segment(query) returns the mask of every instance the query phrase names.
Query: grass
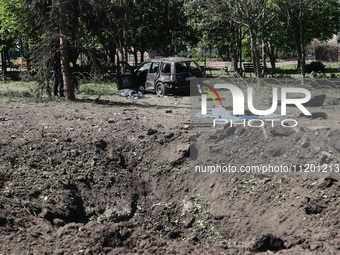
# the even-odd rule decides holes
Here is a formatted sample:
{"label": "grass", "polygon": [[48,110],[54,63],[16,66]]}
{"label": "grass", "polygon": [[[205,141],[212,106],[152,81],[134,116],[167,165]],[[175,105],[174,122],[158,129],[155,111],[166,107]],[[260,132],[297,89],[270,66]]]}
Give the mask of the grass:
{"label": "grass", "polygon": [[25,82],[27,83],[21,82],[6,82],[8,81],[0,83],[0,101],[21,101],[23,97],[29,101],[33,98],[35,97],[35,92],[37,88],[37,84],[33,82]]}
{"label": "grass", "polygon": [[115,83],[99,83],[95,84],[91,83],[80,84],[78,91],[77,92],[82,94],[93,95],[98,95],[102,94],[105,95],[112,95],[117,93],[117,84]]}
{"label": "grass", "polygon": [[[39,87],[37,82],[8,81],[0,82],[0,100],[9,100],[16,101],[20,98],[33,99],[38,99],[36,92],[38,91]],[[99,83],[95,84],[91,83],[80,84],[79,89],[75,91],[76,94],[97,95],[116,95],[118,92],[116,83]],[[47,93],[43,92],[40,99],[48,100]]]}

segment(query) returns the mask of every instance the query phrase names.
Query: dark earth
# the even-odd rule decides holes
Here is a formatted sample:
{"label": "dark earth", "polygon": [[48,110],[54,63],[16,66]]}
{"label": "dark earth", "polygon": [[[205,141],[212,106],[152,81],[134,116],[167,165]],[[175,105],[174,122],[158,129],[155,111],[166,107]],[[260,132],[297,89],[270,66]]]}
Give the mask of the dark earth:
{"label": "dark earth", "polygon": [[[190,171],[190,133],[194,130],[189,130],[189,97],[168,97],[160,98],[148,93],[145,99],[134,101],[121,98],[118,93],[106,96],[79,95],[76,102],[65,102],[61,99],[43,99],[36,102],[29,92],[18,91],[11,93],[2,86],[0,120],[0,254],[194,254],[340,254],[340,183],[336,177],[312,178],[275,177],[269,178],[196,178]],[[330,164],[340,164],[340,137],[338,129],[339,105],[334,105],[328,109],[314,109],[327,112],[331,125],[315,130],[309,128],[321,125],[305,117],[300,123],[298,131],[277,129],[267,132],[268,138],[264,137],[262,130],[221,128],[213,132],[222,135],[231,145],[228,155],[230,162],[252,163],[254,158],[267,162],[300,164],[316,158]]]}

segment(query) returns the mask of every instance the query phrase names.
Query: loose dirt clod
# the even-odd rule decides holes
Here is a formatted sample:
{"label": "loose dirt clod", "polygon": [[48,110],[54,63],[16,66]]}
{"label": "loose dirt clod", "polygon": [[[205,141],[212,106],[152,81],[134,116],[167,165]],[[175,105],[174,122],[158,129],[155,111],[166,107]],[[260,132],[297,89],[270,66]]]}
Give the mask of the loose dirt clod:
{"label": "loose dirt clod", "polygon": [[258,240],[257,240],[253,246],[252,250],[255,252],[259,252],[270,251],[278,251],[286,248],[284,245],[284,241],[279,238],[271,234],[268,234],[263,236]]}

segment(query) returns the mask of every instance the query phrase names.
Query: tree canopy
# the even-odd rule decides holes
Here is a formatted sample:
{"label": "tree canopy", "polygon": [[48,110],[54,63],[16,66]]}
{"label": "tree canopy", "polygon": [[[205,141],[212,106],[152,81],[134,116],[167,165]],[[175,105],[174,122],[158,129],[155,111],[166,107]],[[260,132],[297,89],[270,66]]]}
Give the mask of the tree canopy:
{"label": "tree canopy", "polygon": [[[158,0],[154,1],[140,0],[43,0],[0,0],[0,48],[4,55],[9,49],[17,48],[23,56],[32,59],[33,67],[39,74],[41,84],[47,89],[51,70],[56,66],[60,66],[65,89],[69,91],[68,99],[74,99],[75,81],[71,75],[78,69],[100,72],[115,72],[118,61],[126,61],[129,53],[133,55],[135,66],[139,62],[137,56],[138,51],[143,56],[144,52],[156,51],[159,55],[168,56],[178,54],[180,51],[199,47],[205,50],[209,48],[217,48],[221,57],[232,61],[235,70],[239,70],[244,56],[249,52],[257,76],[264,75],[260,63],[269,57],[274,69],[278,51],[295,51],[301,67],[301,75],[305,76],[306,48],[313,39],[326,40],[340,32],[340,0],[213,0],[209,1],[199,0]],[[84,60],[79,67],[77,61],[81,55]]]}

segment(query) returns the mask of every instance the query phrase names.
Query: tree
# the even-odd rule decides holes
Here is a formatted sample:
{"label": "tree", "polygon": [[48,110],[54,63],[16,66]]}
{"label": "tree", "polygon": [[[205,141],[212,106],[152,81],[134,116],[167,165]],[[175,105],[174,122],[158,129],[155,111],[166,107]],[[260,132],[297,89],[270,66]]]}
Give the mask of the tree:
{"label": "tree", "polygon": [[313,39],[326,40],[330,38],[339,31],[340,25],[340,4],[338,0],[279,0],[278,3],[286,20],[287,34],[291,35],[291,39],[295,42],[295,46],[298,56],[299,64],[301,68],[301,73],[302,77],[305,77],[306,71],[306,47]]}
{"label": "tree", "polygon": [[266,35],[267,33],[265,45],[267,54],[270,60],[271,66],[275,73],[276,64],[276,60],[278,57],[278,52],[286,52],[295,49],[294,42],[289,38],[289,34],[281,32],[286,30],[286,25],[284,16],[279,12],[279,13],[271,22],[270,21],[266,27]]}
{"label": "tree", "polygon": [[77,51],[74,46],[81,27],[79,13],[82,13],[85,1],[75,0],[50,0],[42,2],[37,0],[26,0],[26,4],[36,17],[36,24],[38,25],[42,40],[34,46],[34,59],[35,67],[39,75],[41,85],[46,87],[46,88],[49,93],[49,83],[51,72],[55,67],[55,65],[60,65],[61,77],[63,82],[66,100],[74,100],[75,98],[74,92],[75,86],[70,65],[71,56],[75,64],[78,54],[71,54]]}
{"label": "tree", "polygon": [[229,18],[236,23],[240,24],[248,29],[250,37],[250,45],[252,58],[254,66],[254,71],[257,77],[264,75],[261,71],[260,60],[260,56],[259,51],[260,45],[257,41],[258,33],[262,33],[262,48],[264,51],[265,34],[265,30],[266,26],[270,23],[277,13],[274,9],[275,7],[272,1],[268,0],[255,0],[251,1],[247,0],[236,0],[226,1],[224,2],[229,6],[230,12]]}
{"label": "tree", "polygon": [[[17,48],[23,56],[29,60],[31,51],[29,50],[33,44],[39,40],[39,35],[37,32],[38,29],[35,22],[35,18],[29,7],[25,5],[24,1],[18,0],[0,0],[0,38],[2,46],[2,52],[5,57],[7,51],[11,48]],[[2,68],[6,72],[6,62],[3,62]],[[6,59],[3,56],[3,61]],[[30,66],[28,62],[28,67]]]}
{"label": "tree", "polygon": [[148,42],[150,45],[149,49],[157,50],[160,55],[167,56],[176,54],[185,48],[184,42],[190,39],[193,33],[192,28],[187,25],[187,16],[185,15],[184,0],[168,1],[170,0],[157,0],[152,2],[146,1],[147,7],[145,14],[148,27]]}
{"label": "tree", "polygon": [[231,20],[226,14],[230,12],[227,5],[225,5],[223,0],[208,1],[200,0],[196,0],[190,1],[186,4],[186,12],[189,18],[188,25],[194,28],[197,37],[200,38],[200,44],[205,50],[213,45],[218,48],[220,53],[226,52],[227,55],[231,57],[233,67],[235,71],[238,70],[238,60],[241,54],[242,31],[240,25]]}
{"label": "tree", "polygon": [[67,2],[64,0],[60,0],[60,4],[59,2],[60,8],[60,23],[59,27],[60,33],[60,58],[61,70],[63,79],[64,87],[64,91],[66,100],[75,100],[74,89],[74,85],[72,81],[71,69],[70,68],[69,52],[68,38],[67,40],[68,35],[67,16]]}
{"label": "tree", "polygon": [[[224,35],[223,40],[220,35],[221,40],[228,41],[233,64],[235,71],[237,68],[237,60],[241,55],[242,40],[244,33],[249,33],[250,45],[252,59],[254,66],[254,73],[259,77],[265,74],[261,72],[260,59],[260,54],[259,50],[262,45],[262,53],[263,61],[265,62],[266,55],[264,46],[266,41],[266,27],[277,14],[277,7],[269,0],[255,0],[251,1],[247,0],[215,0],[207,2],[200,0],[196,0],[192,1],[189,1],[189,5],[194,6],[196,10],[197,6],[204,10],[201,12],[197,15],[203,17],[203,22],[197,19],[197,23],[202,23],[206,25],[198,25],[196,26],[201,27],[211,34],[215,35],[222,31]],[[216,33],[210,33],[212,30]],[[259,41],[258,39],[260,34],[261,36]],[[257,43],[261,40],[261,44]]]}
{"label": "tree", "polygon": [[111,0],[104,0],[100,2],[91,0],[90,3],[92,9],[92,13],[87,13],[86,16],[88,21],[86,26],[91,35],[96,37],[98,42],[110,55],[110,60],[114,59],[114,56],[118,50],[121,53],[116,55],[118,61],[126,61],[128,52],[133,53],[135,57],[135,63],[137,66],[137,52],[140,51],[141,55],[146,51],[156,50],[161,55],[167,56],[176,54],[181,50],[185,48],[183,42],[191,39],[192,34],[192,30],[187,24],[187,18],[184,12],[184,0],[172,1],[159,0],[151,2],[146,0]]}

